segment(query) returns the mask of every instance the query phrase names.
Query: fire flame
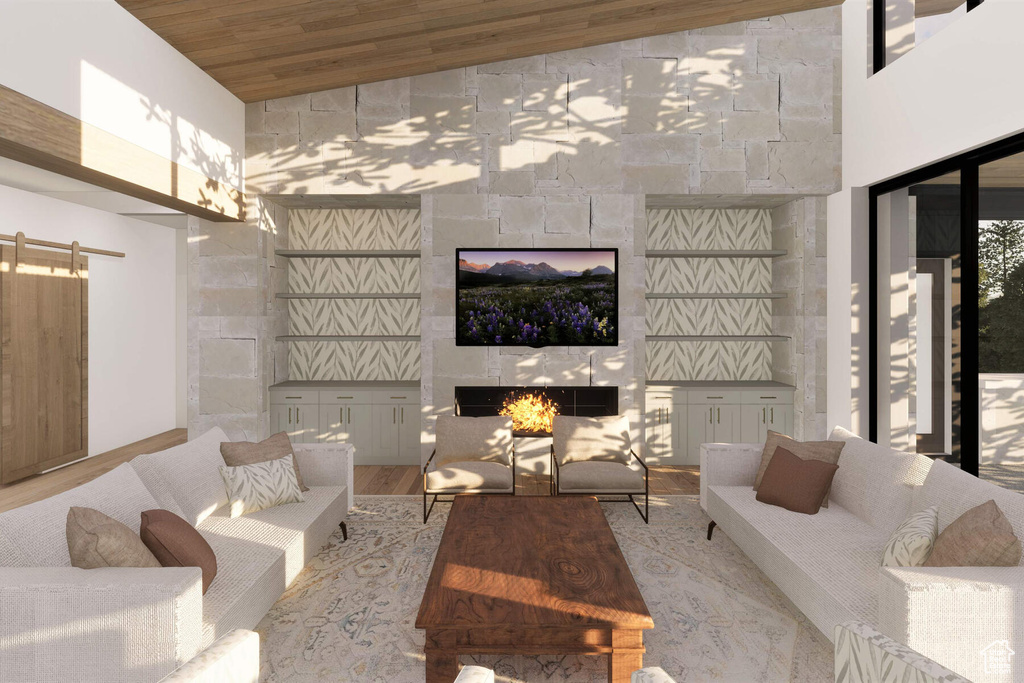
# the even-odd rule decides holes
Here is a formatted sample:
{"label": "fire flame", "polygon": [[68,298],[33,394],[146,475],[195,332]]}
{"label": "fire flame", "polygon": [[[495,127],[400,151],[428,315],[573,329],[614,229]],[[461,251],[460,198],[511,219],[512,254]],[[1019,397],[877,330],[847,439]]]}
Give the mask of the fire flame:
{"label": "fire flame", "polygon": [[526,393],[521,395],[506,398],[499,414],[503,416],[510,416],[513,420],[513,427],[515,431],[539,433],[543,432],[550,433],[552,429],[552,421],[554,416],[558,414],[559,405],[541,394]]}

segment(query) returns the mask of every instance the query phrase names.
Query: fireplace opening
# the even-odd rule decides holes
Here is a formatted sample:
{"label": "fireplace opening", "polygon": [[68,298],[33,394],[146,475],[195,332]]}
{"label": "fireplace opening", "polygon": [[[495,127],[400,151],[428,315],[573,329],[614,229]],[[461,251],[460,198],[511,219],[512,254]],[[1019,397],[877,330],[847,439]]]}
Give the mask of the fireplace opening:
{"label": "fireplace opening", "polygon": [[555,415],[592,417],[618,415],[618,388],[613,386],[557,387],[524,386],[514,387],[472,386],[456,386],[455,390],[455,415],[475,417],[505,415],[513,417],[513,434],[517,437],[545,437],[551,435],[551,421]]}

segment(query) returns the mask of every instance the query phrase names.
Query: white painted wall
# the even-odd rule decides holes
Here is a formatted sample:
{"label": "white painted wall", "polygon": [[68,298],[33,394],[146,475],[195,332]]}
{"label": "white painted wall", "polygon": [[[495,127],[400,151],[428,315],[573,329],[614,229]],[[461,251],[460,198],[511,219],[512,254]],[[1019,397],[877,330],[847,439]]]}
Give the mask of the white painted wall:
{"label": "white painted wall", "polygon": [[126,252],[124,260],[89,254],[89,454],[94,455],[175,428],[178,417],[176,267],[177,230],[0,185],[0,204],[3,208],[5,232],[24,231],[28,237],[71,243],[75,239],[85,246]]}
{"label": "white painted wall", "polygon": [[0,0],[0,83],[99,128],[241,190],[244,154],[244,104],[112,0]]}
{"label": "white painted wall", "polygon": [[1024,130],[1024,90],[1021,85],[1020,65],[1024,55],[1021,28],[1024,24],[1024,3],[1020,0],[986,0],[982,5],[905,54],[874,76],[868,77],[869,0],[846,0],[842,7],[843,79],[843,187],[868,186]]}

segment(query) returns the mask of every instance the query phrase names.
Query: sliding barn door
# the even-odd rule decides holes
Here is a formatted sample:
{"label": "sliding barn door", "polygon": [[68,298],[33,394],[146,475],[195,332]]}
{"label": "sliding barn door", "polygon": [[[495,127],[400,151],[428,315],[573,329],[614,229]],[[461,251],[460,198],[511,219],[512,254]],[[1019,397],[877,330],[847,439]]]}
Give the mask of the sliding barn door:
{"label": "sliding barn door", "polygon": [[2,396],[2,419],[0,423],[0,483],[5,484],[83,457],[87,456],[87,301],[87,258],[72,253],[3,246],[0,267],[0,392]]}

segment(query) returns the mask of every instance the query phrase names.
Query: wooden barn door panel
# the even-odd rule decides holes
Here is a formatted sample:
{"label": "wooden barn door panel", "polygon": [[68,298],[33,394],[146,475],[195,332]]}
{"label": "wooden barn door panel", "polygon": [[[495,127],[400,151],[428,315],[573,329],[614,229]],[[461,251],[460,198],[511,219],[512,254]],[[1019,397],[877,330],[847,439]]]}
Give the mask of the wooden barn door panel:
{"label": "wooden barn door panel", "polygon": [[0,389],[2,393],[2,416],[0,430],[0,483],[5,484],[83,457],[87,456],[87,301],[87,258],[69,253],[3,246],[0,267]]}

